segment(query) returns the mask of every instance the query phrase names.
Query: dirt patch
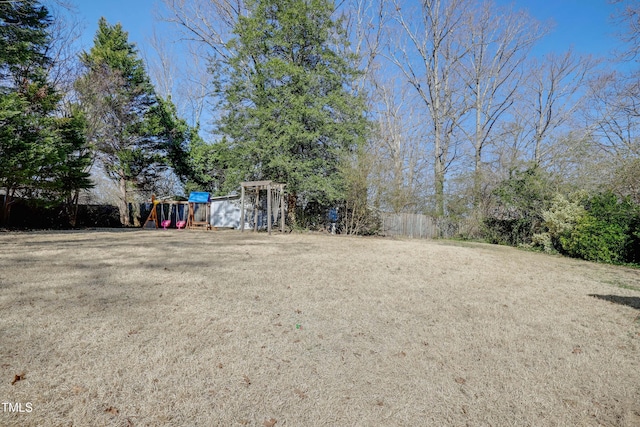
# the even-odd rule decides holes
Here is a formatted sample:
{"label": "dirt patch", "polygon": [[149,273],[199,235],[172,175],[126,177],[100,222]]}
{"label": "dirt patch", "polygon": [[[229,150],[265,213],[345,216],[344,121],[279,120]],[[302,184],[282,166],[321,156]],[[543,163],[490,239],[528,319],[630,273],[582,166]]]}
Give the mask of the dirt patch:
{"label": "dirt patch", "polygon": [[40,426],[275,425],[474,425],[597,425],[640,426],[640,314],[637,270],[595,264],[488,245],[314,235],[277,235],[230,232],[170,231],[2,233],[0,239],[0,368],[0,425]]}

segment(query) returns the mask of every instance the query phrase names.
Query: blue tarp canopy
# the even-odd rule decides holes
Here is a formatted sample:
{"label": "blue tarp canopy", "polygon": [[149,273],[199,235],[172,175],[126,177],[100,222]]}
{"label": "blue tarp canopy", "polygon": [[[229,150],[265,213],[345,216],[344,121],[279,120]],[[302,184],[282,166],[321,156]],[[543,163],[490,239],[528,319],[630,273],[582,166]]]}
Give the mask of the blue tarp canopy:
{"label": "blue tarp canopy", "polygon": [[210,201],[210,193],[206,192],[191,192],[189,197],[188,202],[195,203],[209,203]]}

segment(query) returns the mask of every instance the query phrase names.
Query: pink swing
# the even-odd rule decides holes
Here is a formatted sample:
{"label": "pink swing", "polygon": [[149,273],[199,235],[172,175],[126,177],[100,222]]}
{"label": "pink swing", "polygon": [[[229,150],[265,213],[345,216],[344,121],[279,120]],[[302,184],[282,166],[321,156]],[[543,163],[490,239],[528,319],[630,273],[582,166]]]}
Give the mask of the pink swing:
{"label": "pink swing", "polygon": [[179,229],[185,228],[186,222],[184,219],[186,207],[186,205],[183,205],[183,213],[182,218],[179,218],[179,207],[180,206],[176,205],[176,227]]}
{"label": "pink swing", "polygon": [[165,231],[166,229],[167,231],[167,226],[168,228],[171,224],[171,218],[170,220],[171,214],[171,204],[170,206],[169,215],[169,219],[165,219],[164,205],[160,204],[161,210],[161,218],[162,216],[161,225]]}

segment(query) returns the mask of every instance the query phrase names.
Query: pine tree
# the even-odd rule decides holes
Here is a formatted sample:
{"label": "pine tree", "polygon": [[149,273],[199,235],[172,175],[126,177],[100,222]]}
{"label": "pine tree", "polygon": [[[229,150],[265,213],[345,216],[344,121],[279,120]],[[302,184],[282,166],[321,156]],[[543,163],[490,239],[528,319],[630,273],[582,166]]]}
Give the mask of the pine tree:
{"label": "pine tree", "polygon": [[344,178],[340,172],[340,165],[344,157],[354,152],[363,142],[367,124],[363,99],[353,94],[349,87],[358,72],[349,65],[353,62],[340,53],[337,47],[348,43],[340,23],[331,19],[334,4],[326,0],[265,0],[249,2],[249,15],[240,18],[235,30],[237,37],[230,42],[230,48],[235,54],[229,62],[228,79],[222,83],[224,99],[220,131],[226,138],[216,146],[217,157],[224,160],[225,178],[224,187],[234,189],[240,180],[269,179],[286,183],[290,194],[289,211],[294,213],[296,197],[325,206],[344,198]]}
{"label": "pine tree", "polygon": [[62,207],[71,227],[76,227],[80,190],[94,187],[89,171],[93,160],[93,148],[87,141],[86,135],[87,119],[77,105],[72,105],[69,112],[66,116],[57,119],[57,129],[60,140],[58,157],[65,160],[56,167],[53,173],[54,181],[53,192],[62,203]]}
{"label": "pine tree", "polygon": [[51,18],[47,9],[36,1],[0,2],[0,87],[4,93],[9,89],[25,89],[31,82],[39,80],[43,77],[42,68],[50,64],[51,60],[47,57],[46,52],[50,42],[48,30],[51,24]]}
{"label": "pine tree", "polygon": [[148,116],[146,132],[150,137],[157,137],[166,152],[166,163],[172,167],[173,171],[187,189],[200,190],[213,190],[208,188],[211,178],[202,170],[204,165],[203,160],[197,153],[202,146],[211,147],[203,142],[198,133],[198,128],[189,126],[186,121],[179,116],[177,110],[170,97],[166,99],[158,97],[157,102],[149,112]]}
{"label": "pine tree", "polygon": [[111,25],[101,17],[94,40],[94,45],[90,51],[81,53],[81,60],[87,70],[85,74],[76,84],[84,111],[89,116],[92,127],[89,132],[93,136],[98,158],[108,176],[118,184],[120,217],[122,225],[130,225],[129,203],[131,190],[143,187],[158,176],[165,169],[164,160],[164,148],[157,135],[149,134],[149,116],[157,102],[154,90],[143,64],[134,45],[128,41],[128,33],[124,31],[120,24]]}
{"label": "pine tree", "polygon": [[[48,81],[47,71],[52,61],[46,54],[51,42],[49,32],[51,20],[48,10],[36,1],[17,1],[13,2],[0,2],[0,186],[4,191],[0,224],[5,224],[9,218],[10,209],[14,199],[18,195],[49,204],[56,204],[66,193],[90,186],[86,172],[87,161],[74,162],[78,150],[84,142],[81,134],[72,142],[66,138],[70,135],[63,131],[64,126],[56,114],[61,97]],[[63,173],[85,178],[75,179],[62,184],[61,179]]]}

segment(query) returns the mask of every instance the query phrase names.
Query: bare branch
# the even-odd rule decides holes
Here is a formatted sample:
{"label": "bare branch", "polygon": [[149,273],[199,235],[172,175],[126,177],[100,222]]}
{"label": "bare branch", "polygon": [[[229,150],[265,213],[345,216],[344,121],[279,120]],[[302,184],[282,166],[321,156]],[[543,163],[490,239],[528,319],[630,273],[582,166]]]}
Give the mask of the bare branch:
{"label": "bare branch", "polygon": [[532,46],[544,35],[545,31],[539,23],[525,12],[516,12],[511,9],[500,9],[492,1],[486,1],[467,15],[469,32],[466,41],[470,54],[460,63],[462,76],[469,93],[473,125],[469,133],[463,129],[474,149],[474,205],[479,204],[482,177],[483,149],[490,140],[495,125],[514,103],[523,72],[522,66]]}
{"label": "bare branch", "polygon": [[205,44],[210,50],[209,55],[226,61],[230,56],[226,45],[232,37],[232,31],[239,17],[246,13],[246,8],[242,0],[163,0],[165,5],[169,12],[167,16],[161,17],[164,21],[176,24],[181,30],[184,40]]}
{"label": "bare branch", "polygon": [[465,15],[471,4],[470,0],[424,0],[417,11],[407,7],[399,0],[394,0],[392,4],[395,8],[394,19],[399,26],[401,37],[391,42],[388,57],[399,69],[423,101],[429,113],[428,121],[433,142],[434,176],[436,207],[436,215],[444,216],[444,188],[446,172],[456,154],[456,139],[454,133],[458,128],[467,109],[464,87],[457,70],[468,51],[462,41],[462,36],[466,30]]}
{"label": "bare branch", "polygon": [[570,50],[561,55],[555,54],[548,54],[543,61],[533,60],[528,65],[530,74],[524,87],[524,108],[521,112],[526,123],[531,128],[532,160],[539,165],[545,157],[544,146],[545,141],[553,131],[559,128],[573,118],[575,113],[581,108],[585,99],[585,89],[586,79],[589,74],[600,62],[589,56],[578,56]]}

